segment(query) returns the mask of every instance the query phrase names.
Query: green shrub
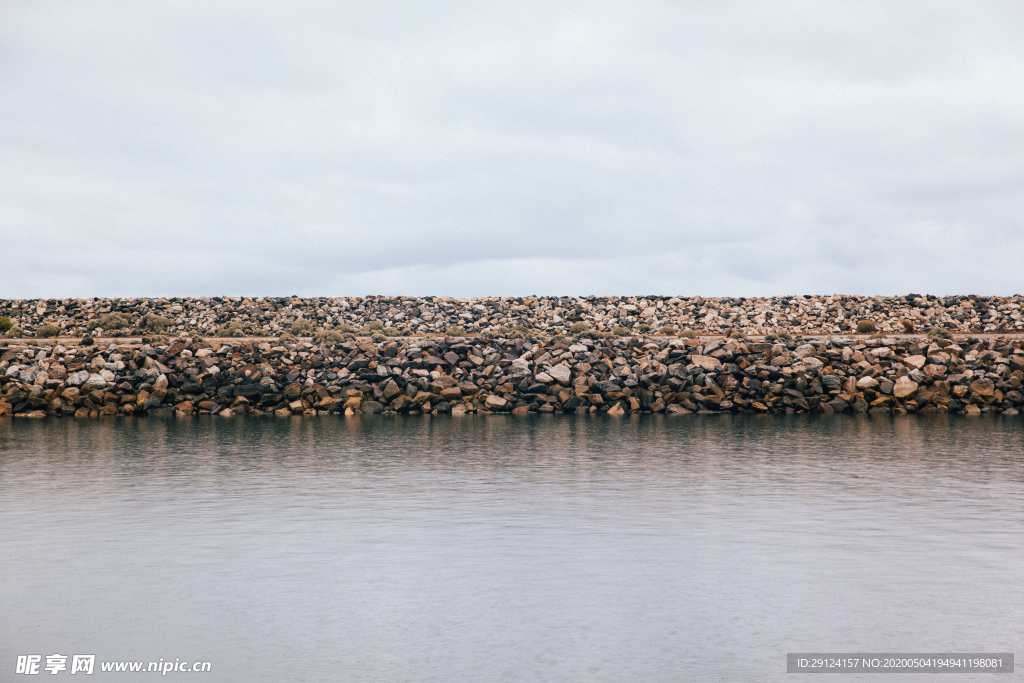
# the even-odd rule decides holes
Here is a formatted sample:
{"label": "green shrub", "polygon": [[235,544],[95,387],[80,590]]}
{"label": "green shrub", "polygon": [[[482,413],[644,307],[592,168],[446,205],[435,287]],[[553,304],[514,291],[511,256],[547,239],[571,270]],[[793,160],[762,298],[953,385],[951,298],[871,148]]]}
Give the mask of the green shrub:
{"label": "green shrub", "polygon": [[379,331],[375,331],[371,337],[372,341],[376,343],[380,343],[385,342],[388,338],[384,334]]}
{"label": "green shrub", "polygon": [[336,325],[334,329],[338,332],[344,334],[353,334],[356,332],[355,328],[347,324],[343,323],[342,324]]}
{"label": "green shrub", "polygon": [[14,338],[21,338],[23,335],[23,329],[17,325],[13,325],[8,331],[7,336]]}
{"label": "green shrub", "polygon": [[777,334],[773,333],[768,333],[764,338],[766,342],[776,341],[779,338]]}
{"label": "green shrub", "polygon": [[216,336],[221,337],[241,337],[246,335],[241,324],[236,321],[232,321],[220,326],[216,331]]}
{"label": "green shrub", "polygon": [[622,326],[614,326],[611,331],[615,336],[622,337],[630,335],[629,329]]}
{"label": "green shrub", "polygon": [[448,328],[445,332],[446,336],[453,337],[464,336],[465,334],[464,330],[461,327],[455,326]]}
{"label": "green shrub", "polygon": [[290,333],[285,333],[279,336],[278,341],[282,343],[293,343],[298,341],[297,337]]}
{"label": "green shrub", "polygon": [[948,329],[941,327],[934,327],[928,331],[926,336],[930,339],[952,339],[952,334]]}
{"label": "green shrub", "polygon": [[870,320],[865,320],[858,321],[856,328],[857,333],[862,334],[867,334],[872,333],[876,331],[875,324]]}
{"label": "green shrub", "polygon": [[133,327],[133,321],[131,317],[126,314],[119,312],[113,312],[92,321],[88,325],[90,329],[102,328],[106,332],[112,332],[127,329]]}
{"label": "green shrub", "polygon": [[383,328],[383,334],[388,337],[396,337],[401,335],[401,332],[397,329],[393,327]]}
{"label": "green shrub", "polygon": [[340,332],[336,330],[330,330],[318,329],[313,335],[313,340],[318,343],[339,343],[344,341],[344,335]]}
{"label": "green shrub", "polygon": [[61,328],[57,325],[52,323],[48,323],[38,327],[35,332],[35,336],[38,338],[49,338],[58,336],[61,330]]}
{"label": "green shrub", "polygon": [[792,341],[792,335],[785,331],[779,331],[776,336],[778,340],[783,341]]}
{"label": "green shrub", "polygon": [[12,327],[12,322],[10,318],[6,316],[0,316],[0,335],[7,333]]}
{"label": "green shrub", "polygon": [[147,330],[158,333],[165,331],[170,325],[170,320],[166,317],[152,313],[148,313],[140,319],[139,326]]}
{"label": "green shrub", "polygon": [[291,326],[291,334],[298,336],[311,336],[313,332],[313,326],[308,320],[302,319],[297,319]]}
{"label": "green shrub", "polygon": [[648,333],[651,328],[649,324],[645,323],[641,323],[636,326],[636,329],[641,333]]}
{"label": "green shrub", "polygon": [[572,324],[569,329],[569,332],[574,335],[580,335],[585,333],[588,331],[588,327],[585,322],[580,321]]}
{"label": "green shrub", "polygon": [[671,336],[676,334],[676,329],[671,326],[665,326],[660,329],[659,333],[667,336]]}
{"label": "green shrub", "polygon": [[728,336],[728,338],[737,339],[747,339],[746,335],[742,332],[738,331],[732,331]]}
{"label": "green shrub", "polygon": [[691,339],[695,339],[698,335],[694,331],[688,330],[680,331],[677,336],[681,338]]}

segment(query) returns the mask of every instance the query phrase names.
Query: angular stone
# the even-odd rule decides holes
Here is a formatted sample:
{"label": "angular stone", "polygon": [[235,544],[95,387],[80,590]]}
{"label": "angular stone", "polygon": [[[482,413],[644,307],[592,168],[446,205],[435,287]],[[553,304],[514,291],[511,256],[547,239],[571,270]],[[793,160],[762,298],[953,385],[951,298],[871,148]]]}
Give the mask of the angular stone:
{"label": "angular stone", "polygon": [[695,354],[691,356],[690,361],[695,365],[707,371],[715,371],[721,368],[720,362],[716,359],[710,356],[700,355]]}
{"label": "angular stone", "polygon": [[458,386],[454,387],[449,387],[441,390],[440,394],[443,399],[449,401],[457,401],[461,399],[462,395],[462,390]]}
{"label": "angular stone", "polygon": [[990,379],[980,378],[969,384],[972,391],[983,397],[990,397],[994,395],[995,389],[995,385]]}
{"label": "angular stone", "polygon": [[551,367],[546,373],[556,382],[563,386],[568,386],[571,382],[571,370],[568,366],[561,364]]}
{"label": "angular stone", "polygon": [[894,384],[892,393],[895,398],[905,398],[913,395],[918,390],[919,384],[907,376],[903,376],[898,378]]}
{"label": "angular stone", "polygon": [[491,410],[499,410],[503,408],[508,404],[507,400],[499,396],[491,394],[486,397],[485,404],[486,407]]}
{"label": "angular stone", "polygon": [[857,388],[862,389],[872,389],[878,386],[879,382],[871,376],[866,376],[859,379],[856,383]]}
{"label": "angular stone", "polygon": [[611,407],[607,412],[608,415],[615,416],[620,416],[626,414],[621,402],[620,401]]}
{"label": "angular stone", "polygon": [[901,360],[902,364],[911,369],[922,369],[927,363],[927,358],[922,355],[911,355]]}

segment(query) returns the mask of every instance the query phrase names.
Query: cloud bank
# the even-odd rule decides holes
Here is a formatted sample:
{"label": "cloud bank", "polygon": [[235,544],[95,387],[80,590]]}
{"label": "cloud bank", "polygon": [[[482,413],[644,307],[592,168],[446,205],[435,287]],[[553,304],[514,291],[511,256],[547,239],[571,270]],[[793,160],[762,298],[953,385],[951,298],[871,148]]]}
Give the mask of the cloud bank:
{"label": "cloud bank", "polygon": [[1024,259],[1024,7],[1018,3],[596,2],[203,2],[143,0],[83,3],[8,2],[0,12],[0,296],[285,295],[442,294],[446,295],[603,294],[761,295],[795,293],[1021,293]]}

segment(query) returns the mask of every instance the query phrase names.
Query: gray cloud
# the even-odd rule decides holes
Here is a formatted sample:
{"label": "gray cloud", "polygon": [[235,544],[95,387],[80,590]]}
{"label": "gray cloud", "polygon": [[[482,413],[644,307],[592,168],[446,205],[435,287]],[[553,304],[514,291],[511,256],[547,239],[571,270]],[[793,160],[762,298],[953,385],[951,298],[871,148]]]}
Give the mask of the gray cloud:
{"label": "gray cloud", "polygon": [[1024,259],[1024,50],[1019,39],[1024,7],[1012,2],[946,3],[624,3],[206,2],[8,3],[0,13],[0,229],[0,296],[215,294],[526,294],[649,293],[747,295],[787,293],[1020,293]]}

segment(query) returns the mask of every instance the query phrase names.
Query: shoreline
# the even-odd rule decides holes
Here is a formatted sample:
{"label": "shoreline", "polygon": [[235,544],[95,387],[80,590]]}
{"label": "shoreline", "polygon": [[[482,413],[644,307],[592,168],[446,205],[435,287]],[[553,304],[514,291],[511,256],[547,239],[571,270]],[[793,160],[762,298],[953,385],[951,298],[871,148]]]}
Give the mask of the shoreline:
{"label": "shoreline", "polygon": [[796,414],[867,413],[1018,414],[1024,407],[1024,340],[1017,335],[952,338],[913,336],[834,337],[770,341],[733,337],[553,336],[411,338],[407,337],[275,340],[160,338],[141,340],[37,340],[0,346],[0,416],[31,417],[62,416],[90,417],[165,414],[180,416],[412,414],[669,414],[749,413]]}

